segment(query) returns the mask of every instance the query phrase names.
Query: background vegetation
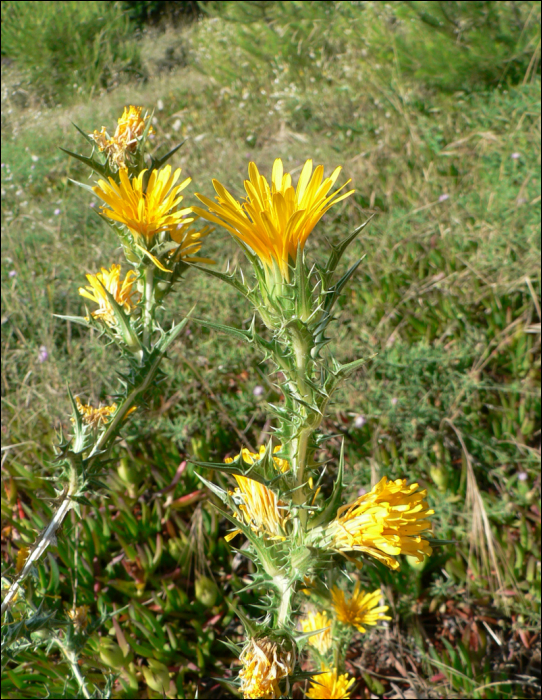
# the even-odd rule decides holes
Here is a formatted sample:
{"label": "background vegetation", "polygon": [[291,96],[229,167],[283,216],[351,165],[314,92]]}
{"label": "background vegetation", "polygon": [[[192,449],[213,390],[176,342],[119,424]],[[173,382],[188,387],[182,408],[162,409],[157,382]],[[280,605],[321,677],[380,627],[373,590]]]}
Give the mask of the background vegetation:
{"label": "background vegetation", "polygon": [[[404,560],[400,574],[374,569],[394,614],[393,623],[359,637],[346,668],[359,681],[354,697],[536,697],[540,670],[540,268],[540,4],[533,2],[198,2],[199,20],[173,26],[158,13],[157,26],[144,28],[152,3],[80,2],[2,3],[2,216],[2,477],[2,563],[6,572],[51,514],[57,482],[52,461],[58,430],[70,431],[67,385],[85,400],[108,402],[116,388],[114,353],[90,333],[53,316],[82,314],[83,302],[77,291],[87,273],[123,258],[84,192],[68,183],[88,174],[57,149],[85,150],[71,122],[89,132],[114,123],[126,103],[155,108],[156,147],[164,149],[186,139],[174,162],[195,179],[190,189],[210,195],[213,176],[240,195],[249,159],[266,171],[280,155],[294,176],[309,156],[329,169],[341,163],[357,194],[329,214],[307,248],[310,256],[324,256],[327,243],[376,214],[351,254],[366,256],[342,303],[333,349],[342,360],[377,354],[338,396],[326,429],[335,435],[322,458],[334,459],[344,438],[352,495],[384,475],[418,480],[428,491],[438,537],[453,540],[421,569]],[[229,602],[238,600],[255,614],[254,601],[241,591],[247,564],[222,540],[226,530],[185,459],[220,459],[265,439],[271,429],[261,409],[261,396],[281,400],[255,353],[192,324],[164,365],[168,380],[129,426],[104,479],[104,495],[66,523],[56,549],[45,557],[12,612],[2,659],[4,697],[77,697],[78,688],[61,650],[66,639],[78,649],[80,671],[111,697],[162,697],[160,678],[169,682],[168,697],[229,697],[217,679],[234,673],[235,664],[220,639],[240,633]],[[233,292],[206,276],[190,273],[163,314],[164,323],[183,316],[196,302],[198,315],[244,328],[250,321],[248,309]],[[243,261],[225,231],[216,231],[205,250],[223,268]],[[74,605],[89,605],[89,626],[77,633],[67,615]]]}

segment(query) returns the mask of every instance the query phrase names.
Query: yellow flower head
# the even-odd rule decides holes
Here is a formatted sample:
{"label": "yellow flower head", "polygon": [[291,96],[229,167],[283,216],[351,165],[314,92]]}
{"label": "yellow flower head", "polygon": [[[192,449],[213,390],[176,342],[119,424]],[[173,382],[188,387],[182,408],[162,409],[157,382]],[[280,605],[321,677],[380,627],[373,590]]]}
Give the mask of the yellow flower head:
{"label": "yellow flower head", "polygon": [[435,512],[429,509],[425,499],[426,490],[417,492],[418,483],[407,486],[406,478],[390,481],[384,476],[370,492],[360,497],[353,503],[339,508],[336,517],[326,529],[326,535],[331,536],[330,547],[340,551],[352,551],[361,552],[374,557],[392,569],[398,569],[399,565],[394,556],[401,554],[410,555],[421,561],[432,553],[429,542],[423,538],[423,533],[431,529],[431,523],[426,519]]}
{"label": "yellow flower head", "polygon": [[111,406],[102,406],[95,408],[90,405],[84,405],[78,397],[75,398],[79,413],[83,416],[83,422],[93,428],[104,426],[108,423],[111,416],[117,410],[117,406],[114,402]]}
{"label": "yellow flower head", "polygon": [[281,697],[279,681],[292,673],[295,662],[295,655],[293,651],[285,651],[269,638],[264,637],[259,639],[251,639],[239,657],[243,667],[239,673],[241,681],[241,688],[244,698],[262,698],[269,699]]}
{"label": "yellow flower head", "polygon": [[120,184],[109,178],[109,183],[103,180],[98,180],[98,186],[92,189],[109,207],[101,206],[102,211],[108,218],[126,225],[134,235],[150,242],[157,232],[174,229],[180,224],[189,224],[194,218],[186,219],[185,215],[191,212],[191,208],[176,209],[183,198],[179,193],[190,183],[191,177],[176,185],[181,173],[180,167],[172,174],[170,164],[159,170],[155,169],[151,173],[145,191],[144,186],[145,169],[130,181],[127,170],[119,170]]}
{"label": "yellow flower head", "polygon": [[337,167],[329,177],[323,178],[324,168],[320,164],[312,174],[312,159],[305,163],[295,189],[292,185],[291,175],[283,172],[282,159],[276,159],[273,166],[271,184],[261,175],[253,161],[249,165],[249,178],[244,184],[247,195],[241,205],[217,180],[213,180],[217,203],[200,194],[195,194],[208,208],[209,212],[194,206],[193,211],[202,217],[224,226],[237,239],[247,246],[272,273],[277,265],[284,280],[289,280],[289,263],[295,264],[298,252],[303,250],[306,240],[318,221],[331,206],[352,194],[353,190],[342,194],[338,194],[350,181],[332,194],[328,194],[339,176],[342,167]]}
{"label": "yellow flower head", "polygon": [[315,612],[308,614],[306,618],[301,619],[301,626],[304,633],[320,630],[324,630],[323,631],[308,638],[308,643],[317,649],[321,654],[325,654],[330,648],[332,644],[331,621],[328,617],[325,611],[322,612]]}
{"label": "yellow flower head", "polygon": [[110,293],[118,304],[129,314],[133,311],[136,305],[134,298],[137,275],[134,271],[129,271],[124,279],[120,278],[121,266],[114,264],[109,270],[102,268],[100,272],[95,275],[90,274],[86,275],[90,286],[79,288],[79,294],[98,304],[99,308],[91,313],[93,317],[102,319],[111,327],[115,327],[115,318],[113,308],[107,296],[105,290]]}
{"label": "yellow flower head", "polygon": [[88,619],[89,605],[82,605],[71,610],[67,613],[70,618],[73,622],[75,627],[78,631],[85,629],[88,623]]}
{"label": "yellow flower head", "polygon": [[189,262],[194,262],[212,264],[216,262],[210,258],[200,257],[196,255],[200,250],[202,245],[201,240],[207,236],[213,229],[209,226],[205,226],[199,231],[192,230],[190,223],[180,223],[168,229],[171,237],[173,241],[179,244],[179,247],[172,253],[172,257],[181,258]]}
{"label": "yellow flower head", "polygon": [[[126,154],[135,151],[139,139],[143,133],[148,115],[141,117],[143,107],[138,107],[130,106],[125,108],[122,116],[118,119],[117,126],[114,136],[111,138],[107,132],[106,127],[102,127],[101,132],[95,131],[89,135],[92,140],[94,140],[100,151],[105,152],[111,165],[116,169],[122,169],[126,168]],[[148,133],[154,133],[151,126]]]}
{"label": "yellow flower head", "polygon": [[[142,135],[145,129],[145,124],[149,114],[141,118],[142,107],[129,106],[124,108],[123,115],[118,119],[115,137],[120,141],[125,143],[130,149],[134,150],[138,140]],[[152,125],[149,129],[149,133],[153,133]]]}
{"label": "yellow flower head", "polygon": [[[243,448],[241,452],[244,462],[250,464],[254,464],[254,462],[261,460],[265,453],[266,447],[262,445],[259,449],[259,453],[252,453],[247,448]],[[274,465],[278,471],[283,473],[289,470],[289,464],[287,460],[277,457],[273,458]],[[281,445],[274,446],[273,453],[275,454],[281,451],[282,447]],[[224,463],[230,463],[235,460],[232,458],[226,458]]]}
{"label": "yellow flower head", "polygon": [[389,609],[388,606],[379,606],[379,601],[382,595],[380,589],[371,593],[361,590],[357,582],[351,599],[346,599],[344,592],[337,587],[332,588],[333,607],[338,620],[354,627],[360,632],[364,633],[366,630],[363,625],[376,625],[379,620],[389,620],[392,618],[383,614]]}
{"label": "yellow flower head", "polygon": [[[272,539],[285,539],[285,523],[289,516],[282,513],[286,507],[285,503],[278,499],[274,492],[261,483],[243,476],[234,475],[238,486],[231,495],[242,501],[239,506],[247,525],[254,531]],[[232,539],[242,530],[237,530],[225,536],[226,542]]]}
{"label": "yellow flower head", "polygon": [[332,670],[327,670],[313,678],[310,688],[305,697],[317,700],[331,699],[346,700],[351,697],[349,690],[355,681],[354,677],[349,679],[348,674],[339,675],[336,669]]}

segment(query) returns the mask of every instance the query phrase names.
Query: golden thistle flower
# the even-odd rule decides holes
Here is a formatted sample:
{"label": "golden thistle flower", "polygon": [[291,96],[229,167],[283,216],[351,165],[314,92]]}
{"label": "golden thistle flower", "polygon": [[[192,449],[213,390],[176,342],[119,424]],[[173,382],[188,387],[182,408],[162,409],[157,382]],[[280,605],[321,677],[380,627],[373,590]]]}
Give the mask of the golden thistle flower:
{"label": "golden thistle flower", "polygon": [[[274,492],[261,483],[243,476],[234,475],[239,487],[235,489],[232,495],[239,498],[242,502],[239,507],[247,524],[253,531],[263,534],[272,539],[284,539],[285,525],[288,516],[281,512],[287,505],[278,499]],[[236,530],[225,537],[226,541],[233,539],[242,530]]]}
{"label": "golden thistle flower", "polygon": [[390,608],[387,606],[379,606],[379,601],[382,595],[380,589],[371,593],[361,590],[357,582],[351,598],[347,600],[344,592],[337,587],[332,588],[332,595],[334,611],[339,621],[352,626],[362,633],[366,631],[364,625],[372,626],[376,625],[379,620],[391,620],[392,618],[383,614]]}
{"label": "golden thistle flower", "polygon": [[102,268],[100,272],[95,275],[89,274],[85,276],[91,285],[84,288],[79,288],[79,294],[98,304],[99,308],[91,313],[93,317],[102,319],[111,327],[115,326],[115,318],[113,308],[106,294],[105,290],[110,293],[118,304],[130,315],[136,305],[134,298],[134,286],[138,275],[133,271],[129,271],[122,282],[120,276],[121,269],[120,265],[113,264],[109,270]]}
{"label": "golden thistle flower", "polygon": [[417,492],[418,483],[407,486],[406,478],[390,481],[384,476],[370,492],[360,497],[354,503],[340,507],[335,518],[326,528],[326,535],[331,537],[328,546],[341,552],[352,551],[361,552],[376,558],[392,569],[399,569],[399,564],[394,556],[404,554],[415,557],[419,562],[433,553],[428,541],[423,538],[423,533],[431,528],[431,523],[426,519],[435,512],[429,509],[425,499],[426,490]]}
{"label": "golden thistle flower", "polygon": [[82,605],[71,610],[67,613],[70,619],[72,620],[77,631],[84,630],[88,623],[88,619],[89,605]]}
{"label": "golden thistle flower", "polygon": [[[259,453],[252,453],[247,448],[243,448],[241,452],[244,462],[251,464],[259,460],[261,460],[265,453],[266,447],[262,445],[259,449]],[[287,460],[275,456],[273,459],[274,464],[278,471],[283,473],[289,470],[289,464]],[[273,453],[275,454],[281,451],[282,447],[281,445],[274,446]],[[224,463],[230,463],[235,460],[232,458],[226,458]]]}
{"label": "golden thistle flower", "polygon": [[300,620],[303,633],[324,630],[318,634],[314,635],[308,638],[308,643],[317,649],[321,654],[325,654],[330,648],[332,644],[331,621],[328,617],[325,611],[321,612],[317,612],[309,613],[306,618]]}
{"label": "golden thistle flower", "polygon": [[[107,132],[106,127],[102,127],[101,132],[95,131],[89,135],[92,140],[94,140],[100,151],[105,152],[110,163],[114,168],[119,169],[126,168],[126,154],[136,150],[138,139],[143,135],[148,114],[141,118],[142,107],[129,106],[125,108],[122,116],[118,119],[117,126],[114,136],[111,138]],[[153,129],[151,126],[148,133],[153,133]]]}
{"label": "golden thistle flower", "polygon": [[[143,107],[136,107],[131,105],[129,108],[125,107],[122,115],[118,120],[115,135],[118,139],[127,144],[128,147],[135,148],[137,141],[142,135],[145,129],[145,123],[149,115],[146,114],[142,119],[141,115]],[[149,129],[149,133],[154,133],[152,126]]]}
{"label": "golden thistle flower", "polygon": [[306,240],[318,221],[331,206],[352,194],[354,190],[339,195],[340,190],[348,184],[350,180],[332,194],[328,195],[342,169],[338,166],[328,178],[323,179],[324,167],[319,165],[312,175],[312,159],[306,162],[300,175],[296,190],[292,185],[291,175],[283,172],[282,159],[276,159],[273,166],[271,184],[261,175],[253,161],[249,165],[249,179],[244,182],[247,195],[242,205],[217,181],[213,180],[218,204],[201,194],[195,194],[208,208],[209,212],[195,206],[192,210],[200,216],[223,226],[254,253],[272,273],[277,265],[284,280],[289,280],[289,264],[295,264],[298,252],[303,250]]}
{"label": "golden thistle flower", "polygon": [[[117,409],[117,405],[114,403],[110,406],[102,406],[95,408],[90,405],[86,405],[82,403],[78,396],[76,398],[77,409],[83,418],[83,422],[93,428],[104,426],[108,423],[111,416]],[[71,422],[74,422],[73,417]]]}
{"label": "golden thistle flower", "polygon": [[200,257],[196,255],[200,250],[202,245],[201,240],[207,236],[213,229],[209,226],[204,226],[201,230],[197,231],[192,230],[189,223],[181,223],[170,228],[169,232],[173,241],[179,244],[179,247],[172,253],[172,257],[179,257],[187,261],[211,264],[215,264],[215,261],[209,258]]}
{"label": "golden thistle flower", "polygon": [[339,675],[336,669],[332,670],[327,670],[315,676],[311,682],[311,685],[305,697],[317,700],[332,699],[343,700],[347,700],[351,697],[349,690],[355,681],[354,677],[349,679],[348,674],[343,674]]}
{"label": "golden thistle flower", "polygon": [[279,698],[281,694],[279,683],[280,679],[285,678],[292,673],[295,662],[295,655],[293,651],[285,651],[269,638],[264,637],[259,639],[251,639],[239,657],[243,667],[239,673],[241,681],[241,688],[244,698],[261,698],[268,699]]}
{"label": "golden thistle flower", "polygon": [[150,242],[157,232],[175,229],[180,224],[189,224],[194,218],[186,219],[185,215],[191,212],[190,208],[176,210],[177,205],[182,201],[183,196],[179,194],[190,182],[191,177],[176,185],[181,173],[180,167],[172,175],[170,164],[159,170],[155,169],[150,175],[145,191],[143,186],[146,169],[130,180],[126,170],[119,170],[120,184],[109,178],[109,183],[103,180],[98,180],[98,186],[93,188],[94,192],[111,208],[101,207],[102,211],[108,218],[126,225],[135,236]]}

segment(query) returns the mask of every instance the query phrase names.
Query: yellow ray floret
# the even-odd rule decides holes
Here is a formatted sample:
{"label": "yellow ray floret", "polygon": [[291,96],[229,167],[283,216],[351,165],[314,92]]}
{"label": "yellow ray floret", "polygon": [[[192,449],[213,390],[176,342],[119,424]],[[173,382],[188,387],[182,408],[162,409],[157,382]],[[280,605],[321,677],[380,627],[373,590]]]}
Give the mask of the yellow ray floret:
{"label": "yellow ray floret", "polygon": [[151,172],[145,191],[144,186],[145,170],[131,180],[126,170],[119,170],[120,183],[119,185],[110,177],[109,182],[98,180],[98,186],[92,189],[109,207],[101,206],[103,214],[113,220],[126,225],[135,236],[139,236],[148,242],[159,232],[192,222],[193,218],[188,219],[184,218],[191,210],[190,208],[176,209],[183,198],[179,193],[190,183],[191,177],[176,185],[181,173],[180,167],[172,175],[171,166],[167,165],[163,168]]}
{"label": "yellow ray floret", "polygon": [[191,225],[187,223],[181,223],[169,229],[170,236],[173,241],[180,245],[171,255],[172,258],[181,258],[189,262],[193,262],[211,264],[215,264],[215,260],[208,258],[195,255],[200,251],[202,245],[201,241],[213,230],[211,226],[205,226],[198,231],[192,229]]}
{"label": "yellow ray floret", "polygon": [[[136,107],[131,105],[130,107],[125,107],[122,116],[118,119],[115,137],[120,141],[126,144],[130,148],[135,148],[137,141],[142,135],[145,129],[145,125],[149,115],[141,116],[143,107]],[[149,129],[149,133],[153,133],[152,125]]]}
{"label": "yellow ray floret", "polygon": [[[266,451],[266,447],[262,445],[259,449],[259,453],[254,453],[243,447],[241,454],[245,463],[251,464],[262,459]],[[273,457],[273,463],[277,470],[283,473],[289,470],[289,464],[287,460],[277,457]],[[282,450],[282,445],[276,445],[273,450],[274,455]],[[235,460],[232,458],[226,458],[224,463],[231,463]]]}
{"label": "yellow ray floret", "polygon": [[136,293],[135,286],[137,275],[134,271],[129,271],[122,281],[120,277],[121,266],[113,264],[109,270],[102,268],[100,272],[95,275],[90,274],[86,275],[90,286],[78,288],[80,295],[98,304],[99,308],[91,313],[93,317],[102,319],[112,328],[115,324],[115,318],[113,308],[108,298],[105,290],[110,293],[118,304],[130,315],[136,305],[135,297]]}
{"label": "yellow ray floret", "polygon": [[324,630],[323,631],[308,638],[308,643],[317,649],[321,654],[325,654],[330,648],[332,644],[331,621],[328,617],[325,611],[321,612],[313,612],[308,614],[307,617],[301,619],[300,624],[304,633],[320,630]]}
{"label": "yellow ray floret", "polygon": [[[94,140],[100,151],[105,152],[111,164],[115,170],[126,168],[126,155],[136,150],[138,141],[141,137],[144,131],[148,114],[142,117],[142,107],[129,106],[124,108],[123,115],[118,119],[117,126],[115,133],[111,138],[107,132],[106,127],[102,127],[101,132],[95,131],[89,135],[92,140]],[[149,133],[153,133],[152,125],[149,129]]]}
{"label": "yellow ray floret", "polygon": [[212,180],[217,196],[215,202],[201,194],[195,194],[210,211],[195,206],[192,210],[200,216],[223,226],[236,238],[244,243],[272,271],[277,264],[283,278],[289,280],[289,262],[295,264],[298,251],[303,250],[306,240],[318,221],[331,206],[352,194],[354,190],[338,195],[350,180],[333,193],[329,194],[339,175],[342,167],[337,167],[330,176],[324,179],[324,169],[321,164],[312,173],[312,160],[306,161],[295,189],[292,185],[291,174],[284,173],[281,159],[275,159],[272,172],[271,186],[252,161],[249,165],[249,179],[244,183],[247,196],[242,204],[233,198],[220,182]]}
{"label": "yellow ray floret", "polygon": [[371,593],[361,590],[357,582],[351,598],[347,599],[344,592],[337,587],[332,588],[332,595],[334,611],[339,621],[354,627],[360,632],[364,633],[366,630],[364,625],[371,626],[376,625],[379,620],[390,620],[392,618],[383,614],[388,611],[389,606],[380,606],[379,603],[382,593],[379,589]]}
{"label": "yellow ray floret", "polygon": [[239,657],[243,667],[239,673],[241,684],[240,688],[244,698],[256,698],[271,699],[281,697],[279,681],[292,673],[295,661],[294,651],[285,651],[270,639],[265,637],[258,639],[251,639]]}
{"label": "yellow ray floret", "polygon": [[354,502],[339,509],[335,518],[326,529],[326,535],[330,537],[329,546],[339,551],[352,551],[364,553],[376,558],[392,569],[400,568],[395,556],[401,554],[410,555],[421,561],[433,552],[429,544],[422,534],[431,529],[431,523],[426,519],[435,512],[429,508],[425,500],[426,490],[418,491],[418,483],[407,486],[406,478],[390,481],[384,476],[377,485],[368,493],[360,497]]}
{"label": "yellow ray floret", "polygon": [[83,404],[80,399],[76,397],[77,408],[83,419],[83,422],[93,428],[97,428],[101,426],[105,426],[117,409],[117,405],[114,403],[110,406],[102,406],[95,408],[92,406]]}
{"label": "yellow ray floret", "polygon": [[88,615],[90,608],[88,605],[83,605],[68,611],[68,615],[74,624],[77,631],[83,630],[87,627],[88,623]]}
{"label": "yellow ray floret", "polygon": [[351,697],[349,690],[355,681],[354,677],[349,679],[348,674],[343,674],[339,675],[336,669],[331,670],[327,670],[315,676],[305,697],[317,700],[333,699],[340,700],[347,700]]}
{"label": "yellow ray floret", "polygon": [[[286,504],[278,499],[274,492],[261,483],[243,476],[234,475],[238,486],[231,495],[241,501],[239,508],[247,525],[254,531],[272,539],[285,539],[285,524],[288,517],[286,513]],[[226,535],[226,542],[230,540],[242,531],[240,529]]]}

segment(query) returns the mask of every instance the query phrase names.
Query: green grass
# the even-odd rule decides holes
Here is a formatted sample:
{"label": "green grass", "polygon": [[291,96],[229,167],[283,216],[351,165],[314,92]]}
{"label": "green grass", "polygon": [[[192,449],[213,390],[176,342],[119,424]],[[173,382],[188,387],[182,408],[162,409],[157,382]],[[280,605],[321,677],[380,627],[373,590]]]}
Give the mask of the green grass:
{"label": "green grass", "polygon": [[[2,193],[3,470],[2,545],[4,566],[14,562],[17,550],[47,521],[56,484],[50,463],[58,429],[70,430],[67,388],[87,399],[104,402],[115,392],[115,349],[52,314],[77,315],[85,310],[77,290],[87,273],[122,259],[120,250],[89,204],[88,194],[69,184],[68,177],[85,181],[87,173],[57,149],[85,150],[70,121],[87,131],[113,124],[126,103],[156,107],[156,140],[161,150],[187,139],[173,163],[195,179],[188,191],[211,195],[214,176],[240,196],[249,159],[266,172],[280,155],[294,174],[309,156],[329,169],[341,163],[357,194],[328,215],[307,244],[309,258],[322,259],[327,244],[376,214],[349,257],[366,256],[341,303],[332,348],[340,360],[376,355],[337,397],[324,428],[344,438],[351,494],[383,475],[420,481],[435,509],[435,533],[456,543],[438,550],[421,571],[405,561],[399,574],[368,566],[363,574],[377,587],[381,580],[395,619],[388,633],[379,629],[360,638],[348,666],[363,694],[390,692],[389,676],[401,677],[393,658],[408,672],[411,684],[392,681],[417,696],[501,698],[535,696],[533,663],[539,643],[540,571],[540,333],[539,213],[540,209],[540,81],[533,67],[514,80],[457,86],[457,62],[437,85],[428,73],[403,64],[400,41],[388,62],[377,63],[397,37],[397,29],[375,10],[363,34],[358,22],[346,36],[340,12],[323,26],[319,17],[245,24],[210,18],[179,31],[144,36],[138,47],[147,80],[53,109],[20,106],[21,65],[8,66],[4,91]],[[90,605],[89,635],[83,639],[82,673],[103,689],[109,672],[112,697],[159,697],[147,666],[149,658],[170,668],[171,696],[226,697],[214,679],[235,667],[220,639],[240,632],[228,602],[236,598],[256,616],[253,598],[242,592],[244,569],[223,539],[227,524],[220,522],[189,464],[177,482],[174,475],[186,456],[218,460],[240,449],[242,433],[254,447],[270,429],[254,388],[263,385],[266,399],[281,400],[256,353],[192,324],[163,365],[168,379],[126,430],[105,480],[108,491],[66,524],[55,551],[45,557],[13,613],[16,621],[43,599],[60,626],[73,602]],[[42,631],[33,631],[33,649],[20,636],[18,653],[6,665],[2,682],[5,697],[76,697],[77,685]],[[250,323],[250,311],[239,297],[212,278],[190,272],[162,315],[164,324],[181,317],[197,302],[197,316],[241,327]],[[223,267],[244,262],[225,231],[216,231],[204,250]],[[218,583],[218,598],[211,607],[194,582],[204,574]],[[341,438],[330,439],[322,458],[337,458]],[[261,57],[240,47],[253,35]],[[280,62],[266,62],[278,41]],[[111,639],[127,654],[111,653]],[[294,32],[302,49],[293,55]]]}

